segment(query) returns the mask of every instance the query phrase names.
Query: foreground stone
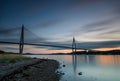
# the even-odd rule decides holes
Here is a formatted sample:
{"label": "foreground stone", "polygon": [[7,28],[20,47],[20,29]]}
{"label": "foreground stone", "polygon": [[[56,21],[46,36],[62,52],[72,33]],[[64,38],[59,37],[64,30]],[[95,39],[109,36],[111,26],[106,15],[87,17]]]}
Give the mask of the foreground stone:
{"label": "foreground stone", "polygon": [[30,62],[23,63],[19,65],[12,67],[13,68],[9,70],[0,75],[0,81],[59,81],[59,80],[61,76],[61,72],[60,74],[57,70],[59,66],[59,63],[58,62],[54,60],[42,59],[36,59],[33,61],[32,59],[32,62],[28,61]]}

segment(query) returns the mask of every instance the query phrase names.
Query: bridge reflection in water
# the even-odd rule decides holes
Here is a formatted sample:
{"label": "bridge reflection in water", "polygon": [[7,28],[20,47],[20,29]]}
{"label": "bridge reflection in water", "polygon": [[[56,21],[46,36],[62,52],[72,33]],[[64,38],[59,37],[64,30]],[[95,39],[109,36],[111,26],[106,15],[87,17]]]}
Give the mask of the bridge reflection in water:
{"label": "bridge reflection in water", "polygon": [[[31,55],[32,57],[43,58],[43,57],[45,58],[54,59],[58,61],[62,64],[62,63],[66,65],[66,67],[61,68],[61,71],[65,73],[60,81],[67,81],[65,80],[70,81],[120,81],[120,55],[78,55],[75,54],[71,55]],[[82,72],[82,75],[78,75],[79,72]]]}
{"label": "bridge reflection in water", "polygon": [[120,56],[118,55],[78,55],[74,54],[70,56],[72,56],[71,62],[72,60],[72,65],[75,76],[77,74],[78,76],[77,68],[84,65],[88,65],[99,66],[97,65],[104,66],[114,66],[119,65],[120,67]]}
{"label": "bridge reflection in water", "polygon": [[76,74],[77,61],[77,57],[76,54],[73,54],[72,57],[73,66],[74,74]]}

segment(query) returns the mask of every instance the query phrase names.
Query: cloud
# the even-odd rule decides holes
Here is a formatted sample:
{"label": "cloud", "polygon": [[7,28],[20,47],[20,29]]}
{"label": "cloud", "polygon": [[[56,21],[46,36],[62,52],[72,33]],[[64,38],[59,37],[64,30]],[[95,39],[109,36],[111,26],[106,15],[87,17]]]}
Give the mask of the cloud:
{"label": "cloud", "polygon": [[48,28],[60,23],[61,23],[65,20],[63,19],[51,19],[53,20],[49,19],[51,20],[47,20],[43,22],[42,22],[31,27],[32,28],[38,28],[36,29],[40,28],[38,29],[47,28]]}
{"label": "cloud", "polygon": [[112,14],[114,15],[118,15],[120,18],[120,0],[114,0],[116,1],[113,0],[113,4],[112,2],[113,6]]}
{"label": "cloud", "polygon": [[104,41],[102,42],[89,42],[77,43],[77,47],[79,47],[89,49],[99,48],[103,48],[116,47],[120,46],[120,41]]}
{"label": "cloud", "polygon": [[19,50],[19,46],[17,45],[5,44],[0,44],[0,49],[6,51],[7,52],[11,52],[9,51],[14,52],[18,52]]}
{"label": "cloud", "polygon": [[5,29],[4,27],[0,27],[0,35],[7,35],[8,36],[12,34],[13,36],[16,32],[20,31],[20,27],[13,28],[9,28]]}
{"label": "cloud", "polygon": [[[97,9],[95,8],[101,7],[101,5],[105,4],[106,5],[110,3],[112,1],[110,0],[111,1],[103,0],[71,0],[71,2],[69,4],[69,8],[72,9],[79,11],[80,10],[82,14],[82,11],[86,11],[86,9],[88,10]],[[101,8],[99,8],[99,9],[100,9]],[[89,13],[88,12],[88,14],[89,14]]]}
{"label": "cloud", "polygon": [[119,5],[120,1],[118,0],[71,0],[71,4],[75,5],[74,6],[78,5],[79,6],[84,6],[82,5],[86,6],[90,4],[93,5],[101,3],[103,3],[107,5],[108,4],[114,4]]}
{"label": "cloud", "polygon": [[[101,42],[80,42],[82,43],[78,42],[76,44],[78,49],[79,48],[88,49],[101,48],[105,48],[116,47],[120,46],[120,41],[103,41]],[[48,47],[44,46],[33,46],[33,48],[45,48],[49,50],[62,50],[66,48],[53,47],[49,47],[47,46]],[[52,42],[51,45],[49,42],[49,46],[50,45],[63,46],[72,47],[72,43],[71,43],[67,44],[69,43],[64,43],[60,44],[59,42],[54,42],[56,43]]]}
{"label": "cloud", "polygon": [[20,27],[12,28],[7,28],[1,27],[0,34],[0,41],[6,41],[13,42],[11,41],[18,42],[20,38],[20,30],[21,32]]}
{"label": "cloud", "polygon": [[53,45],[51,46],[33,46],[33,48],[44,48],[50,50],[61,50],[66,49],[68,48],[55,47],[54,46],[64,46],[71,47],[71,44],[69,44],[64,42],[60,43],[62,42],[48,42],[44,43],[40,43],[42,44],[49,45]]}
{"label": "cloud", "polygon": [[71,0],[71,4],[78,5],[76,4],[81,5],[79,4],[83,5],[87,5],[92,3],[99,2],[99,0]]}
{"label": "cloud", "polygon": [[17,48],[9,47],[4,48],[8,50],[14,50],[12,51],[20,50],[18,49],[20,48],[16,47]]}
{"label": "cloud", "polygon": [[[17,27],[19,28],[11,28],[7,29],[1,28],[0,33],[0,41],[4,41],[13,42],[19,42],[20,40],[21,31],[21,27]],[[41,36],[38,36],[36,35],[28,29],[26,27],[24,30],[24,42],[29,43],[42,43],[47,42],[48,39]]]}
{"label": "cloud", "polygon": [[100,20],[89,23],[83,26],[79,27],[72,31],[73,32],[69,35],[72,36],[70,35],[74,36],[73,35],[79,38],[80,39],[84,39],[84,41],[87,41],[94,40],[92,41],[96,40],[94,41],[98,40],[101,41],[99,40],[103,41],[110,40],[119,40],[120,39],[118,35],[119,33],[120,35],[120,26],[119,28],[120,22],[119,24],[120,20],[120,17],[112,17],[112,18]]}
{"label": "cloud", "polygon": [[113,17],[113,18],[101,20],[99,21],[88,24],[82,27],[83,29],[89,32],[90,31],[99,31],[101,29],[102,30],[103,28],[103,30],[107,28],[111,28],[107,26],[109,26],[113,24],[115,24],[115,23],[120,21],[120,18],[118,17]]}
{"label": "cloud", "polygon": [[[99,35],[103,34],[107,34],[108,32],[108,35],[110,31],[113,33],[117,33],[114,31],[120,31],[120,28],[118,27],[120,24],[119,25],[120,19],[120,1],[118,0],[92,0],[93,1],[89,0],[77,0],[73,1],[75,3],[73,4],[78,4],[80,5],[78,6],[77,6],[80,11],[79,13],[82,14],[80,13],[84,13],[83,17],[84,15],[84,18],[86,18],[85,16],[87,16],[88,18],[85,22],[81,23],[80,22],[81,26],[76,28],[76,29],[72,31],[73,33],[69,36],[73,35],[75,36],[78,35],[76,36],[80,35],[82,36],[87,34],[94,33],[94,35],[90,35],[93,36],[95,36],[95,34],[101,36]],[[90,6],[86,8],[84,7],[80,7],[83,6],[79,4],[82,4],[85,6]],[[99,14],[96,16],[94,15]],[[101,6],[102,4],[103,6],[103,7]],[[89,17],[90,15],[92,17]],[[85,14],[88,13],[87,15]],[[89,20],[89,24],[88,22]],[[89,4],[91,5],[88,5]],[[97,4],[99,5],[96,5]],[[91,9],[88,9],[89,8]],[[83,24],[84,23],[86,24]]]}

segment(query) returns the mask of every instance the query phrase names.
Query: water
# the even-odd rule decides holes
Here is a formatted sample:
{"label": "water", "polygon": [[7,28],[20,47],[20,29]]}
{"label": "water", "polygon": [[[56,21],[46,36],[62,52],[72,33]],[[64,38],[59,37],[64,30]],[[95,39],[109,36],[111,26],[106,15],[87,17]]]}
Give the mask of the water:
{"label": "water", "polygon": [[[118,55],[31,55],[29,56],[40,58],[45,58],[54,59],[60,62],[62,68],[60,70],[64,72],[66,74],[64,75],[63,75],[60,81],[120,81],[120,56]],[[79,73],[82,73],[82,75],[79,75]],[[65,67],[62,67],[63,65],[65,65]]]}

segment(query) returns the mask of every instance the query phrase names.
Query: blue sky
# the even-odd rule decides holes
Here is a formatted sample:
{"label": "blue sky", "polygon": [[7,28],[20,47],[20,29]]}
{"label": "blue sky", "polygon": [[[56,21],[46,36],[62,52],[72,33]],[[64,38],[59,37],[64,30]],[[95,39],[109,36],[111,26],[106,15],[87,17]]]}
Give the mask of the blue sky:
{"label": "blue sky", "polygon": [[[18,42],[19,35],[15,34],[17,36],[13,36],[13,31],[14,32],[17,31],[22,24],[30,31],[37,35],[41,40],[38,42],[49,42],[52,44],[54,44],[58,45],[62,43],[63,45],[67,44],[71,45],[72,40],[73,36],[75,37],[79,47],[84,46],[82,47],[89,48],[102,48],[101,44],[104,47],[119,47],[120,45],[120,36],[119,38],[120,30],[120,5],[120,1],[118,0],[0,0],[0,13],[1,11],[0,18],[0,32],[1,36],[0,37],[6,41],[6,34],[11,39],[17,39]],[[10,31],[4,32],[1,31],[8,29]],[[105,45],[108,44],[109,42],[109,45]],[[8,48],[3,48],[6,49]]]}

